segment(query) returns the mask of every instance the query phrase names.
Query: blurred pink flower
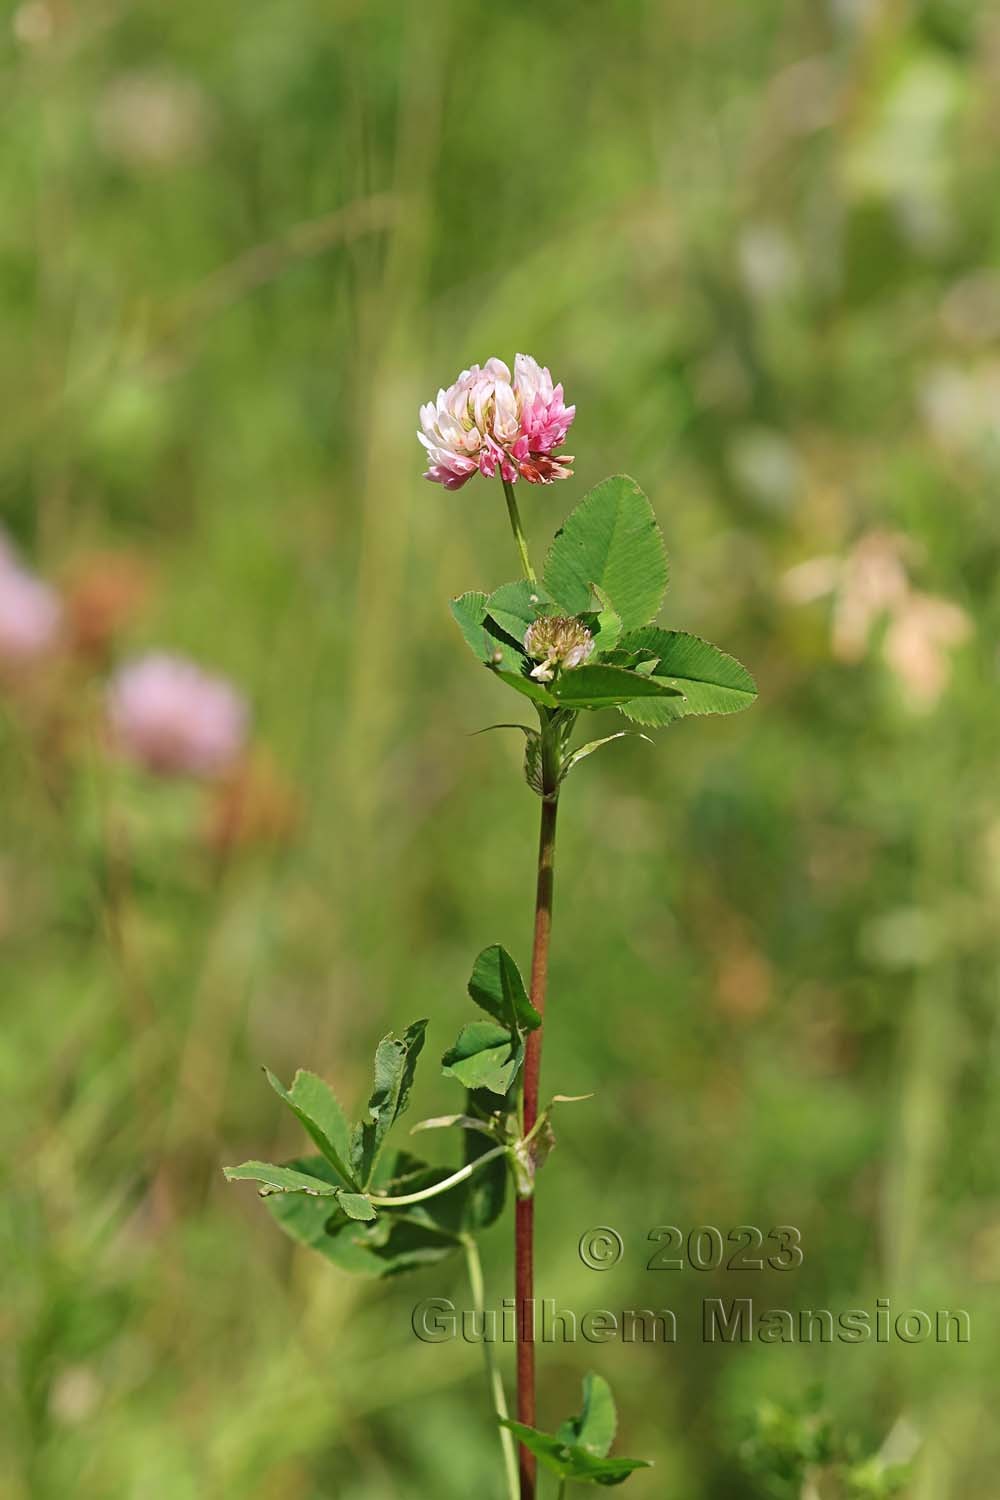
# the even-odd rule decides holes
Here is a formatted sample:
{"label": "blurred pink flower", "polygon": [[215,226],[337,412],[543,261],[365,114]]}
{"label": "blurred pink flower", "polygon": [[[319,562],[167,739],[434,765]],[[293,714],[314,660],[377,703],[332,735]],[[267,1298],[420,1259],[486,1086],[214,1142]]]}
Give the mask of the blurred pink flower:
{"label": "blurred pink flower", "polygon": [[238,758],[246,742],[249,716],[245,700],[227,680],[207,674],[189,660],[165,653],[152,653],[123,666],[114,676],[107,690],[108,716],[115,744],[129,759],[160,775],[215,776],[229,768]]}
{"label": "blurred pink flower", "polygon": [[0,534],[0,663],[14,668],[38,659],[52,649],[58,638],[64,612],[55,590],[20,565],[6,539]]}
{"label": "blurred pink flower", "polygon": [[520,476],[532,483],[546,483],[571,475],[572,455],[553,456],[553,450],[563,443],[575,415],[575,406],[565,406],[562,385],[553,385],[550,372],[529,356],[517,354],[513,381],[508,366],[496,357],[462,372],[457,381],[420,409],[421,429],[417,436],[428,452],[431,464],[424,477],[449,489],[460,489],[477,471],[490,478],[499,469],[505,480],[512,483]]}

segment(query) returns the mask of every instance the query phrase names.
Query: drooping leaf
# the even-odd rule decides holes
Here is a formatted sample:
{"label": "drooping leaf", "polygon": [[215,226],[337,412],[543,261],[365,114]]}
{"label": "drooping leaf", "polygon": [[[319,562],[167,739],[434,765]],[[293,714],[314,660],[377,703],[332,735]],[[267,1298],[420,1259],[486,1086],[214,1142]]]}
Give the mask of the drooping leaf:
{"label": "drooping leaf", "polygon": [[553,708],[559,707],[559,700],[548,690],[551,685],[542,683],[517,671],[501,668],[494,669],[497,677],[534,702]]}
{"label": "drooping leaf", "polygon": [[518,966],[510,955],[502,946],[495,944],[484,949],[476,958],[468,985],[468,993],[475,1003],[509,1030],[517,1029],[532,1030],[541,1024],[541,1017],[530,1002]]}
{"label": "drooping leaf", "polygon": [[663,725],[683,716],[734,713],[748,707],[757,696],[756,685],[750,673],[735,659],[701,638],[688,633],[648,626],[623,636],[617,650],[639,660],[639,664],[652,672],[651,681],[669,683],[681,689],[683,698],[670,700],[630,702],[621,709],[629,719],[647,725]]}
{"label": "drooping leaf", "polygon": [[252,1160],[235,1167],[223,1169],[225,1178],[230,1181],[251,1180],[263,1185],[264,1193],[308,1194],[314,1197],[334,1198],[342,1188],[321,1177],[286,1166],[281,1166]]}
{"label": "drooping leaf", "polygon": [[645,624],[657,614],[666,586],[669,573],[663,543],[650,503],[635,481],[626,476],[615,476],[602,482],[587,494],[557,533],[546,560],[543,579],[546,590],[567,614],[582,614],[590,607],[592,585],[604,590],[625,631]]}
{"label": "drooping leaf", "polygon": [[667,682],[662,683],[621,666],[598,663],[584,665],[561,674],[552,681],[544,684],[529,676],[497,668],[495,675],[519,692],[544,706],[572,710],[617,707],[636,698],[678,697],[680,690]]}
{"label": "drooping leaf", "polygon": [[677,697],[682,690],[673,684],[646,677],[620,666],[599,663],[585,665],[561,674],[551,683],[547,684],[548,692],[560,706],[573,709],[616,706],[635,698]]}
{"label": "drooping leaf", "polygon": [[368,1119],[354,1127],[351,1144],[351,1166],[356,1183],[363,1188],[368,1186],[388,1131],[407,1106],[418,1056],[423,1046],[427,1020],[414,1022],[399,1038],[391,1033],[381,1040],[376,1051],[374,1067],[374,1089],[368,1101]]}
{"label": "drooping leaf", "polygon": [[444,1075],[454,1077],[468,1089],[484,1088],[496,1094],[505,1094],[517,1072],[523,1057],[523,1047],[517,1034],[491,1021],[471,1022],[463,1028],[453,1047],[441,1058]]}
{"label": "drooping leaf", "polygon": [[540,614],[545,613],[551,601],[545,589],[537,584],[533,585],[526,580],[518,580],[512,583],[502,585],[491,594],[486,602],[485,612],[507,636],[522,646],[525,633],[529,627]]}
{"label": "drooping leaf", "polygon": [[351,1145],[349,1125],[335,1096],[325,1081],[309,1071],[300,1070],[296,1073],[291,1089],[287,1090],[270,1070],[264,1069],[268,1082],[281,1099],[288,1105],[304,1127],[315,1144],[347,1183],[356,1186],[349,1166]]}
{"label": "drooping leaf", "polygon": [[594,1456],[604,1458],[610,1450],[617,1428],[617,1413],[610,1386],[601,1376],[591,1372],[586,1375],[583,1382],[583,1405],[580,1413],[562,1424],[557,1430],[556,1437],[569,1444],[581,1447]]}

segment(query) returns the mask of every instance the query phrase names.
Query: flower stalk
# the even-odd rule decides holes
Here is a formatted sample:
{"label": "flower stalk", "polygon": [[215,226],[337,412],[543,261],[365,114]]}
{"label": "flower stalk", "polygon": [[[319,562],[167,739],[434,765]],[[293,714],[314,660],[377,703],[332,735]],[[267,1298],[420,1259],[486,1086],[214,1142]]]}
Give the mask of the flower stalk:
{"label": "flower stalk", "polygon": [[513,484],[501,473],[501,482],[504,490],[510,522],[525,577],[532,586],[537,585],[537,578],[530,560]]}

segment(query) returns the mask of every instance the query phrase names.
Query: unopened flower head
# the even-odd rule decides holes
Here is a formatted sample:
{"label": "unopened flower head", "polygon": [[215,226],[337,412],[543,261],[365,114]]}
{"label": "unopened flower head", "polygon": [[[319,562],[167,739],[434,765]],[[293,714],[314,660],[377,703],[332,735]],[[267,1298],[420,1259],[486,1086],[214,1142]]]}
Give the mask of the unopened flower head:
{"label": "unopened flower head", "polygon": [[512,484],[519,476],[534,484],[571,476],[572,455],[554,454],[564,441],[575,415],[575,406],[565,406],[562,384],[554,385],[550,372],[528,355],[517,354],[513,378],[508,366],[496,357],[464,371],[450,388],[438,392],[437,400],[421,407],[419,439],[427,450],[431,464],[423,477],[452,489],[460,489],[477,471],[490,478],[499,470],[505,480]]}
{"label": "unopened flower head", "polygon": [[58,596],[52,588],[22,566],[5,538],[0,533],[0,663],[16,669],[48,653],[57,643],[63,616],[63,610]]}
{"label": "unopened flower head", "polygon": [[538,664],[532,669],[531,676],[539,681],[551,681],[557,669],[572,670],[587,661],[594,649],[594,640],[589,630],[575,617],[543,616],[529,626],[524,638],[524,650]]}
{"label": "unopened flower head", "polygon": [[116,745],[127,758],[160,775],[214,776],[228,769],[241,754],[247,738],[248,712],[245,700],[227,680],[207,674],[187,659],[164,653],[153,653],[131,662],[118,671],[108,689],[107,706],[110,725]]}

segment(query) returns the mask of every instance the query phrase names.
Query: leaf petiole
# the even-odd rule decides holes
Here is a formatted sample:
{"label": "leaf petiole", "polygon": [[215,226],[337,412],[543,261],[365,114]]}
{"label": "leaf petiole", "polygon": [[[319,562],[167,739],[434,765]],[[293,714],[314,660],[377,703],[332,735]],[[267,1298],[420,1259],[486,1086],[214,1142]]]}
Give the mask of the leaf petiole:
{"label": "leaf petiole", "polygon": [[394,1208],[415,1204],[442,1194],[472,1176],[479,1168],[508,1151],[508,1146],[498,1146],[469,1163],[441,1182],[415,1193],[397,1196],[385,1196],[369,1195],[369,1200],[373,1206],[381,1208]]}

